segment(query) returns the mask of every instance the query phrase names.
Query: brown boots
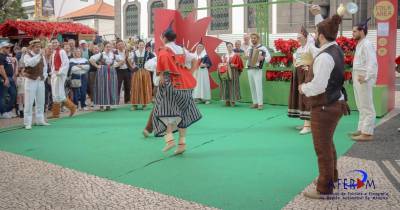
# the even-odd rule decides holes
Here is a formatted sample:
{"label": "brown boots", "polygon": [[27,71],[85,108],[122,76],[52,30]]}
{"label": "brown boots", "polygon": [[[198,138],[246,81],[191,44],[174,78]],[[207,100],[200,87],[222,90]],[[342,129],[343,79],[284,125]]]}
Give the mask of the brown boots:
{"label": "brown boots", "polygon": [[70,111],[69,117],[70,115],[70,117],[74,115],[76,111],[76,107],[74,103],[69,99],[67,97],[66,101],[63,102],[63,105],[67,107]]}
{"label": "brown boots", "polygon": [[61,105],[62,104],[54,102],[52,106],[52,116],[49,117],[49,119],[59,118],[60,117],[60,113]]}
{"label": "brown boots", "polygon": [[[61,103],[53,103],[52,110],[52,116],[48,118],[50,119],[57,118],[60,118]],[[67,107],[70,111],[69,117],[70,115],[70,117],[74,115],[76,111],[76,107],[74,103],[69,99],[67,98],[62,104]]]}

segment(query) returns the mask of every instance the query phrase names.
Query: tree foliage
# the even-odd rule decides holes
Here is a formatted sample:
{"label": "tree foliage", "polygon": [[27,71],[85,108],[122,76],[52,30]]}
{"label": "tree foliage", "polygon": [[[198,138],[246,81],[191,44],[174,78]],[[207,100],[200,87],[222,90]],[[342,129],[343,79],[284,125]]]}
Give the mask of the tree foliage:
{"label": "tree foliage", "polygon": [[0,0],[0,23],[4,22],[6,19],[10,19],[27,18],[27,16],[24,11],[24,9],[22,6],[22,0]]}

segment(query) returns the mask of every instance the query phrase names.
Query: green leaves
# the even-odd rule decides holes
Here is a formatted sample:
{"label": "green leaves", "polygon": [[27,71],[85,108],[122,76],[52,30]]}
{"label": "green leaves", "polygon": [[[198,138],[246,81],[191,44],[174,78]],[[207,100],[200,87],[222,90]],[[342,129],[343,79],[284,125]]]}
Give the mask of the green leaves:
{"label": "green leaves", "polygon": [[0,23],[3,23],[6,19],[10,19],[27,18],[27,16],[24,12],[24,10],[22,6],[22,0],[0,0]]}

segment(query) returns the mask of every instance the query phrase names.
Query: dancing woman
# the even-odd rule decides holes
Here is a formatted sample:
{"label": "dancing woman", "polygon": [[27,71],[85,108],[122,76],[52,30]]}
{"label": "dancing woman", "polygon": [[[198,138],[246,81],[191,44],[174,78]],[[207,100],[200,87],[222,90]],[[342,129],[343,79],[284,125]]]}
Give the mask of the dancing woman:
{"label": "dancing woman", "polygon": [[[194,59],[189,55],[190,53],[181,47],[175,44],[176,34],[172,29],[172,22],[161,38],[165,45],[164,47],[160,48],[157,61],[157,73],[160,77],[159,89],[156,98],[153,116],[154,133],[156,137],[164,136],[166,144],[162,151],[165,153],[176,146],[175,141],[173,136],[173,132],[179,131],[179,136],[178,147],[174,154],[181,154],[185,151],[186,145],[185,141],[186,133],[186,129],[195,122],[201,119],[201,115],[195,104],[192,93],[196,85],[196,81],[192,74],[196,66],[196,59]],[[191,70],[184,64],[191,63]]]}

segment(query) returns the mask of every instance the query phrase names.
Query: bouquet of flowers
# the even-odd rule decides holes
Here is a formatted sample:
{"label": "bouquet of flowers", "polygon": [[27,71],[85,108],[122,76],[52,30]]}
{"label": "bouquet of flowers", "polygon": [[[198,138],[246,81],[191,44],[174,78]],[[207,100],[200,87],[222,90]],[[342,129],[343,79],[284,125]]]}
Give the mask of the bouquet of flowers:
{"label": "bouquet of flowers", "polygon": [[337,44],[341,47],[345,55],[344,61],[347,66],[352,67],[353,63],[354,55],[357,44],[357,40],[353,39],[354,38],[349,38],[342,36],[341,36],[336,39]]}
{"label": "bouquet of flowers", "polygon": [[290,70],[288,71],[267,71],[266,74],[266,80],[269,81],[290,81],[292,77],[292,71]]}
{"label": "bouquet of flowers", "polygon": [[274,41],[275,49],[284,55],[275,56],[271,59],[270,63],[274,66],[283,66],[288,67],[292,65],[293,61],[293,53],[294,53],[296,49],[300,47],[300,45],[298,41],[292,39],[286,40],[280,39],[278,39]]}

